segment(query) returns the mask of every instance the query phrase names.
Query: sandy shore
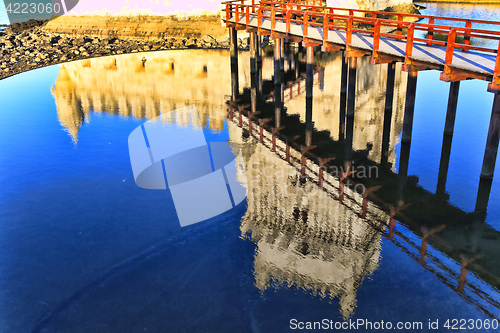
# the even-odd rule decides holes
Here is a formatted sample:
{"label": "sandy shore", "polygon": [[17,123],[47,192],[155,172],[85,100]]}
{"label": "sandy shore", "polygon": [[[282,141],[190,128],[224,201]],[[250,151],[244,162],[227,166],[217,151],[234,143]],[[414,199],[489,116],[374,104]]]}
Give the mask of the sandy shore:
{"label": "sandy shore", "polygon": [[[119,54],[152,51],[179,49],[220,49],[229,47],[229,40],[226,34],[218,34],[214,37],[201,31],[193,33],[195,21],[190,24],[185,24],[192,27],[187,31],[177,31],[170,36],[163,35],[159,38],[135,38],[128,36],[123,36],[115,31],[108,35],[85,34],[77,31],[62,33],[54,33],[54,23],[50,21],[51,29],[45,24],[33,24],[22,27],[13,27],[0,32],[0,79],[8,77],[29,70],[70,61]],[[224,29],[217,18],[210,24],[214,25],[210,32],[214,29]],[[247,38],[241,38],[239,44],[240,48],[246,48]]]}

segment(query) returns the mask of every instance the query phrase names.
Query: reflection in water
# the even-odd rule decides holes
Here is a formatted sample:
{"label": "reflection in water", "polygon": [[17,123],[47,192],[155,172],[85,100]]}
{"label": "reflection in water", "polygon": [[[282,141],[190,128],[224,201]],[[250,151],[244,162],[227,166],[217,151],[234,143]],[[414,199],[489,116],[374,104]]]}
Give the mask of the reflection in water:
{"label": "reflection in water", "polygon": [[[62,65],[52,91],[55,98],[59,120],[71,136],[74,142],[78,142],[78,132],[83,123],[89,120],[91,111],[100,112],[123,116],[152,119],[163,113],[182,107],[195,104],[199,113],[200,127],[208,125],[210,129],[221,130],[225,116],[224,104],[230,87],[230,67],[227,60],[229,52],[215,50],[211,51],[191,50],[134,54],[85,60]],[[250,85],[248,54],[243,53],[240,57],[240,86]],[[268,71],[271,64],[263,59],[264,76]],[[180,126],[185,120],[175,119]]]}
{"label": "reflection in water", "polygon": [[[357,291],[366,276],[370,274],[377,268],[380,257],[380,244],[381,234],[365,221],[354,207],[342,204],[310,181],[302,185],[299,181],[299,172],[292,166],[263,145],[249,142],[243,150],[243,157],[247,171],[248,196],[248,209],[242,221],[241,232],[257,244],[257,248],[254,263],[255,284],[262,292],[274,285],[296,288],[321,297],[331,299],[337,297],[339,301],[339,310],[344,318],[350,317],[355,311]],[[233,137],[241,137],[241,130],[231,123],[230,130]],[[377,210],[380,220],[384,219],[384,213]],[[378,221],[377,226],[383,229],[383,225]]]}
{"label": "reflection in water", "polygon": [[244,169],[241,165],[241,158],[238,147],[229,145],[225,136],[199,130],[190,127],[170,126],[171,120],[181,118],[191,122],[193,127],[200,127],[197,109],[193,106],[163,113],[159,116],[148,121],[133,130],[128,139],[130,158],[135,181],[138,186],[145,189],[162,189],[170,191],[181,227],[200,222],[216,216],[230,210],[243,201],[247,195],[244,188],[236,179],[244,179]]}
{"label": "reflection in water", "polygon": [[[473,304],[485,301],[496,308],[495,296],[488,298],[483,291],[499,285],[492,251],[476,258],[480,245],[495,248],[497,234],[484,226],[483,195],[479,195],[474,225],[463,227],[455,222],[467,220],[466,213],[448,205],[443,199],[436,201],[432,193],[427,193],[411,182],[408,173],[409,153],[403,144],[400,158],[399,175],[395,175],[396,148],[401,130],[406,86],[406,75],[396,66],[393,110],[388,119],[384,110],[388,65],[370,65],[367,59],[359,59],[352,148],[363,164],[389,162],[393,169],[385,171],[384,188],[380,191],[393,196],[389,204],[411,195],[415,202],[409,211],[410,231],[398,224],[394,230],[395,216],[370,204],[368,220],[361,217],[361,195],[351,191],[351,204],[341,204],[331,195],[309,182],[299,183],[297,169],[276,156],[270,149],[241,137],[248,137],[248,133],[229,123],[229,140],[240,143],[248,188],[248,209],[241,223],[241,233],[257,244],[254,262],[255,285],[263,292],[277,285],[297,288],[328,299],[338,298],[341,313],[346,319],[355,312],[357,291],[365,277],[377,269],[380,258],[381,232],[390,221],[390,239],[407,254],[417,253],[416,259],[428,270],[443,279],[447,285],[457,286],[464,299]],[[90,118],[91,112],[105,112],[122,116],[152,119],[160,115],[163,123],[174,123],[181,126],[209,127],[215,130],[223,128],[226,115],[224,105],[231,90],[229,56],[226,51],[174,51],[88,60],[62,66],[52,92],[56,101],[59,120],[77,143],[79,127]],[[321,147],[331,141],[342,141],[340,99],[341,56],[332,52],[328,59],[319,62],[321,83],[314,85],[312,119],[314,123],[313,144]],[[286,113],[305,123],[305,96],[303,86],[301,94],[294,93],[285,103]],[[248,53],[239,52],[239,90],[250,86]],[[192,104],[198,109],[199,124],[191,117],[164,117],[169,111]],[[451,147],[445,146],[438,192],[442,196],[445,188],[447,163]],[[273,71],[272,61],[264,61],[264,78],[269,79]],[[284,118],[284,127],[303,128],[295,124]],[[422,219],[429,218],[431,227],[421,229]],[[463,257],[462,266],[458,270],[447,255],[457,262]],[[325,158],[339,152],[323,151]],[[431,226],[437,215],[440,221],[438,226]],[[270,132],[266,130],[265,136],[270,143]],[[414,208],[427,206],[424,212]],[[481,277],[467,273],[467,268]],[[283,142],[278,140],[277,145],[283,148]],[[360,150],[365,156],[359,157]]]}
{"label": "reflection in water", "polygon": [[[353,134],[353,150],[365,150],[368,143],[372,145],[368,158],[376,162],[380,162],[382,157],[382,139],[384,132],[380,129],[384,128],[384,106],[386,95],[387,65],[371,65],[368,57],[359,59],[356,82],[356,105]],[[339,140],[340,98],[341,82],[342,54],[338,52],[330,54],[331,58],[324,63],[324,86],[315,85],[313,93],[313,109],[312,120],[317,131],[328,131],[333,140]],[[394,100],[391,121],[392,125],[390,129],[387,160],[392,164],[396,162],[396,154],[395,149],[402,126],[406,86],[406,73],[401,71],[401,64],[396,64]],[[302,122],[305,122],[304,95],[299,95],[285,104],[288,114],[299,114]]]}

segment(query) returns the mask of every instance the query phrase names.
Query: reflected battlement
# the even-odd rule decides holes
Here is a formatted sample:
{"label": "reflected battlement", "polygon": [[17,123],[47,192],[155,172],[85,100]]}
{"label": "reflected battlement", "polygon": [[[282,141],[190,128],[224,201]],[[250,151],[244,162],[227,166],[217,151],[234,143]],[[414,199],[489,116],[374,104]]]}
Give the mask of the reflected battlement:
{"label": "reflected battlement", "polygon": [[[312,294],[329,299],[338,298],[340,312],[346,319],[352,315],[356,306],[356,293],[365,277],[370,274],[377,268],[380,257],[380,242],[382,234],[366,223],[359,212],[360,206],[355,204],[352,206],[344,205],[310,181],[302,185],[299,180],[299,174],[295,168],[262,145],[250,142],[243,145],[242,153],[246,171],[248,209],[242,220],[241,231],[243,236],[248,236],[257,246],[254,264],[255,284],[263,292],[274,284],[306,290]],[[389,216],[372,205],[369,212],[378,216],[378,221],[386,220]],[[232,138],[242,137],[242,130],[230,122],[230,134]],[[382,231],[386,224],[376,222]]]}
{"label": "reflected battlement", "polygon": [[[61,65],[58,76],[52,89],[60,122],[71,136],[74,142],[78,142],[78,131],[81,125],[90,118],[91,112],[104,112],[118,116],[152,119],[165,112],[189,105],[196,105],[202,127],[206,126],[208,121],[210,129],[219,130],[223,127],[225,112],[223,107],[230,84],[230,68],[227,60],[228,52],[223,50],[184,50],[178,51],[154,52],[124,55],[84,60]],[[242,73],[249,72],[248,61],[243,61],[240,67]],[[248,75],[240,75],[241,86],[247,85]],[[182,126],[185,119],[171,119]]]}

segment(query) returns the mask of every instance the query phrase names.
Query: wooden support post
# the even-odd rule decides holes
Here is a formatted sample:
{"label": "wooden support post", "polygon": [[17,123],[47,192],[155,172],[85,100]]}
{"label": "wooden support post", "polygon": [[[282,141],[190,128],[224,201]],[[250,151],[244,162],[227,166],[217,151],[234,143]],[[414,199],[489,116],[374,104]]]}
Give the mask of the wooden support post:
{"label": "wooden support post", "polygon": [[398,179],[398,184],[397,201],[399,202],[403,200],[404,194],[404,190],[406,186],[409,163],[410,149],[410,142],[401,142],[400,158],[399,162]]}
{"label": "wooden support post", "polygon": [[230,27],[230,49],[231,71],[231,76],[232,96],[232,100],[235,101],[239,98],[238,65],[238,48],[237,31],[234,27]]}
{"label": "wooden support post", "polygon": [[257,39],[256,44],[257,67],[258,88],[258,91],[259,95],[262,94],[262,86],[263,82],[262,71],[262,48],[261,44],[262,40],[261,41],[261,36],[257,35],[256,38]]}
{"label": "wooden support post", "polygon": [[342,58],[341,71],[340,93],[340,97],[339,130],[339,139],[341,142],[344,138],[345,132],[345,121],[347,101],[347,96],[348,74],[348,61],[347,52],[344,50]]}
{"label": "wooden support post", "polygon": [[460,80],[455,82],[451,82],[450,87],[448,103],[447,110],[444,132],[445,135],[451,136],[453,135],[456,113],[460,83]]}
{"label": "wooden support post", "polygon": [[257,45],[256,38],[257,32],[250,32],[250,65],[251,87],[251,113],[248,118],[251,123],[251,116],[256,113],[257,103],[257,66],[256,51]]}
{"label": "wooden support post", "polygon": [[280,73],[281,79],[280,77],[281,83],[280,91],[281,93],[281,112],[283,113],[284,110],[285,84],[284,80],[285,76],[284,72],[284,68],[285,62],[284,64],[285,50],[285,39],[281,37],[280,42]]}
{"label": "wooden support post", "polygon": [[441,153],[437,185],[436,190],[436,194],[438,198],[445,199],[444,197],[446,186],[448,172],[449,166],[449,161],[451,152],[452,136],[444,134],[443,137],[442,149]]}
{"label": "wooden support post", "polygon": [[384,115],[384,119],[382,139],[381,165],[388,163],[389,148],[390,142],[390,134],[392,118],[393,100],[394,95],[395,73],[396,62],[392,62],[387,64],[387,76],[386,95]]}
{"label": "wooden support post", "polygon": [[493,179],[494,172],[498,148],[500,136],[500,92],[495,93],[493,104],[488,133],[481,174],[481,178],[487,180]]}
{"label": "wooden support post", "polygon": [[356,89],[356,81],[357,59],[356,57],[349,58],[348,81],[347,103],[346,122],[346,136],[344,144],[344,165],[346,170],[350,170],[352,155],[353,133],[354,127],[355,101]]}
{"label": "wooden support post", "polygon": [[451,148],[453,134],[455,121],[460,81],[455,82],[451,82],[450,87],[446,118],[444,132],[443,136],[443,140],[437,184],[436,193],[439,197],[443,198],[445,193]]}
{"label": "wooden support post", "polygon": [[300,48],[301,44],[299,42],[299,46],[294,52],[295,62],[294,66],[295,74],[295,78],[298,79],[300,75],[300,71],[299,56]]}
{"label": "wooden support post", "polygon": [[480,223],[484,223],[487,215],[487,209],[489,202],[492,184],[492,180],[480,179],[476,200],[474,212],[474,223],[476,224]]}
{"label": "wooden support post", "polygon": [[313,124],[312,117],[313,95],[313,83],[314,51],[312,46],[307,46],[306,63],[306,125],[305,146],[312,146],[312,138]]}
{"label": "wooden support post", "polygon": [[351,117],[346,117],[346,133],[344,143],[344,166],[346,171],[351,169],[352,159],[352,150],[353,140],[354,122],[354,118],[353,116]]}
{"label": "wooden support post", "polygon": [[349,72],[348,82],[347,105],[347,117],[354,117],[355,109],[356,82],[357,61],[357,57],[352,57],[350,58],[349,59]]}
{"label": "wooden support post", "polygon": [[408,76],[406,97],[405,106],[403,126],[402,141],[403,142],[411,143],[413,120],[414,110],[416,94],[417,76],[417,72],[408,72]]}
{"label": "wooden support post", "polygon": [[280,43],[279,39],[275,39],[274,42],[274,97],[275,119],[275,127],[277,128],[281,126],[281,112],[282,114],[281,106],[282,108],[281,99],[281,73],[280,64],[281,54],[280,56],[281,50]]}

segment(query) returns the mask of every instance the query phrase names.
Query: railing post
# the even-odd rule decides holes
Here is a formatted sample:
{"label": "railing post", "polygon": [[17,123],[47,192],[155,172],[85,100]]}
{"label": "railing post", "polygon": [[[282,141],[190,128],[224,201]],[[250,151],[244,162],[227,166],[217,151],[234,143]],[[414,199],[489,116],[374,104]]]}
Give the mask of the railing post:
{"label": "railing post", "polygon": [[227,22],[230,20],[232,7],[230,4],[226,4],[226,24],[227,26]]}
{"label": "railing post", "polygon": [[412,22],[409,27],[407,32],[407,36],[405,56],[405,63],[407,63],[408,65],[409,61],[408,58],[412,56],[413,47],[414,31],[414,25]]}
{"label": "railing post", "polygon": [[247,27],[249,26],[250,20],[250,7],[248,6],[247,5],[245,9],[246,23]]}
{"label": "railing post", "polygon": [[262,9],[263,8],[259,7],[257,13],[258,23],[257,21],[258,25],[258,30],[260,31],[262,23]]}
{"label": "railing post", "polygon": [[[429,26],[427,34],[426,39],[431,40],[433,39],[434,32],[434,28]],[[429,20],[429,25],[433,25],[435,24],[435,20],[432,16]],[[428,40],[427,45],[432,45],[432,42]]]}
{"label": "railing post", "polygon": [[306,146],[311,146],[312,142],[313,122],[312,118],[313,94],[313,85],[314,75],[313,71],[314,65],[314,51],[312,46],[307,46],[306,55],[306,127],[305,142]]}
{"label": "railing post", "polygon": [[398,20],[397,31],[397,35],[402,35],[402,23],[401,23],[403,19],[403,18],[402,14],[398,14],[397,16]]}
{"label": "railing post", "polygon": [[304,40],[308,34],[308,21],[309,17],[308,12],[305,12],[303,22],[303,34]]}
{"label": "railing post", "polygon": [[452,27],[449,33],[448,37],[446,53],[445,58],[445,65],[451,65],[452,63],[454,50],[454,46],[456,37],[456,28]]}
{"label": "railing post", "polygon": [[275,9],[274,6],[271,10],[271,33],[272,35],[275,29]]}
{"label": "railing post", "polygon": [[[470,37],[471,31],[469,30],[465,30],[464,37],[464,43],[462,44],[469,45],[470,43]],[[468,19],[466,22],[465,28],[470,29],[471,29],[472,25],[472,24]],[[468,51],[468,48],[466,47],[463,48],[464,51]]]}
{"label": "railing post", "polygon": [[291,11],[288,9],[286,13],[286,32],[287,34],[290,33],[290,23],[291,15]]}
{"label": "railing post", "polygon": [[323,25],[323,42],[326,42],[328,38],[329,30],[329,19],[328,14],[324,14]]}
{"label": "railing post", "polygon": [[500,86],[500,40],[498,45],[496,61],[494,70],[492,82],[489,86],[489,88],[497,89],[498,90]]}
{"label": "railing post", "polygon": [[352,40],[353,21],[353,17],[351,14],[352,11],[350,9],[350,14],[348,18],[346,32],[346,45],[347,45],[351,44]]}
{"label": "railing post", "polygon": [[373,22],[376,22],[377,20],[377,15],[376,13],[372,13],[372,23],[372,27],[371,31],[375,31],[375,24]]}
{"label": "railing post", "polygon": [[480,178],[492,181],[495,168],[497,153],[499,145],[500,129],[500,92],[495,93],[492,110],[486,144],[482,168]]}
{"label": "railing post", "polygon": [[377,19],[375,23],[374,28],[373,50],[375,52],[379,50],[380,40],[380,35],[381,23],[380,19]]}
{"label": "railing post", "polygon": [[237,3],[235,6],[235,22],[238,23],[239,21],[239,6]]}

